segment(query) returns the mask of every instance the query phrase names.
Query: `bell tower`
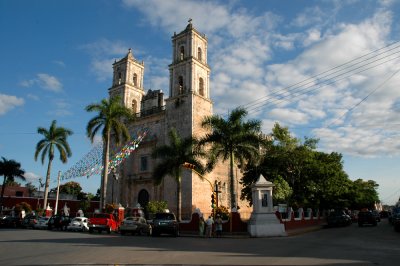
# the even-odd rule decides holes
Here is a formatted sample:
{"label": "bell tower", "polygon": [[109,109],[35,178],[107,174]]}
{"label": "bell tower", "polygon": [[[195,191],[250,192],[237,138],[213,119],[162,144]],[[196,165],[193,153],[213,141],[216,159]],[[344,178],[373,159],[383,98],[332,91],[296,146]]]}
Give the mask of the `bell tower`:
{"label": "bell tower", "polygon": [[167,114],[168,128],[175,127],[182,138],[190,136],[199,135],[203,132],[200,124],[203,117],[212,115],[212,103],[210,97],[210,69],[207,63],[207,40],[206,36],[195,29],[192,24],[191,18],[188,24],[184,30],[178,34],[174,33],[172,37],[172,62],[169,66],[170,77],[169,96],[167,100]]}
{"label": "bell tower", "polygon": [[144,65],[144,61],[140,62],[133,57],[132,51],[133,50],[129,49],[127,55],[119,61],[115,61],[113,65],[113,79],[112,86],[109,90],[109,97],[119,96],[125,106],[133,110],[134,113],[139,113],[142,107],[140,106],[142,98],[145,94],[143,87]]}

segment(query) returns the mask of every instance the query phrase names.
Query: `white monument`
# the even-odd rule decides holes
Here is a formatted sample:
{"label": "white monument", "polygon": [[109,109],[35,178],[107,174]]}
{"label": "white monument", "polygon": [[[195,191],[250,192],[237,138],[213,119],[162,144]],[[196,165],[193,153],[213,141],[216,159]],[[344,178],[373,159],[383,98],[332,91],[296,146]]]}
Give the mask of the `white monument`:
{"label": "white monument", "polygon": [[273,183],[266,180],[264,176],[260,175],[256,183],[252,187],[252,191],[253,211],[250,219],[248,225],[248,231],[252,237],[286,236],[287,235],[285,231],[284,225],[280,223],[273,210],[273,204],[272,195]]}

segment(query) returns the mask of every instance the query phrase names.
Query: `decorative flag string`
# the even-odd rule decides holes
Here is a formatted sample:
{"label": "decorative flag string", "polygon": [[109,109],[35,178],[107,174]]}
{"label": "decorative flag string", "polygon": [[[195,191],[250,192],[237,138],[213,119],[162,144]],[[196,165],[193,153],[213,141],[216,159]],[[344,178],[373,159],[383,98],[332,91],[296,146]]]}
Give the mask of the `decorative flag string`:
{"label": "decorative flag string", "polygon": [[[94,146],[90,152],[86,154],[83,158],[74,165],[61,175],[61,180],[84,176],[89,177],[93,175],[100,175],[103,168],[103,143],[101,142]],[[110,173],[114,170],[129,157],[131,153],[137,149],[139,145],[147,135],[148,131],[147,129],[142,129],[137,131],[135,135],[132,136],[131,141],[124,145],[122,149],[114,154],[109,161],[108,173]]]}

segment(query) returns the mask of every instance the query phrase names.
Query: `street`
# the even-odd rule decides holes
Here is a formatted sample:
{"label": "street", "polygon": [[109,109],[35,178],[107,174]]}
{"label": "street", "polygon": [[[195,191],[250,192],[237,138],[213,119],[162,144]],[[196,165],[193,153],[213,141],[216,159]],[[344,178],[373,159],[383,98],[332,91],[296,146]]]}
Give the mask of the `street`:
{"label": "street", "polygon": [[166,236],[156,237],[136,236],[112,234],[100,234],[39,230],[15,229],[0,229],[0,265],[101,265],[249,265],[396,265],[400,260],[400,233],[394,231],[387,220],[383,220],[377,227],[368,226],[358,227],[356,223],[348,227],[336,228],[329,228],[288,237],[264,238],[233,237],[213,238],[202,238],[195,236],[183,236],[176,238]]}

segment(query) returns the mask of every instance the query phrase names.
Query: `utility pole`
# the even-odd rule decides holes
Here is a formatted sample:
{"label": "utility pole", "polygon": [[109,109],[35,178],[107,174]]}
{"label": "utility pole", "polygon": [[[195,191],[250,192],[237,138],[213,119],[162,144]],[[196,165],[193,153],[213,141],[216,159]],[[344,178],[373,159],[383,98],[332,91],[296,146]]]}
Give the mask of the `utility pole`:
{"label": "utility pole", "polygon": [[58,174],[57,188],[56,199],[54,214],[57,215],[58,206],[59,194],[60,179],[61,175],[61,171],[59,171]]}

